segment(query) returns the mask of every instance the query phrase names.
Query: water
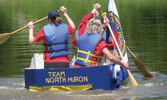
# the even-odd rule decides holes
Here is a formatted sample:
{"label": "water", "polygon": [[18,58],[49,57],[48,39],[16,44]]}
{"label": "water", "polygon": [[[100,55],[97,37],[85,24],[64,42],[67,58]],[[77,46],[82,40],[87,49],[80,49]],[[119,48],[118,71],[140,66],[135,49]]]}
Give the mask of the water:
{"label": "water", "polygon": [[[96,100],[135,100],[163,100],[167,99],[167,71],[165,68],[167,64],[166,48],[167,44],[167,37],[166,39],[167,31],[167,14],[166,12],[167,8],[166,3],[167,5],[167,0],[116,0],[116,3],[120,18],[126,42],[127,45],[130,49],[147,67],[154,75],[153,79],[147,80],[143,80],[142,77],[143,77],[135,65],[129,54],[129,60],[131,67],[131,72],[137,81],[139,85],[138,87],[132,88],[128,86],[126,87],[122,87],[118,90],[114,91],[94,90],[86,91],[55,92],[51,91],[46,91],[38,93],[30,92],[24,88],[24,73],[23,69],[29,67],[30,63],[30,59],[34,53],[41,53],[43,48],[41,42],[35,46],[30,46],[28,43],[28,29],[26,29],[13,35],[4,43],[0,47],[0,100],[89,100]],[[14,31],[20,28],[25,26],[30,20],[36,21],[46,16],[49,10],[58,9],[62,5],[68,8],[68,13],[74,22],[77,28],[79,25],[79,23],[82,17],[89,13],[92,9],[92,5],[98,2],[100,3],[103,11],[107,11],[107,0],[42,0],[0,0],[0,33],[9,33]],[[47,24],[47,21],[44,21],[36,24],[34,31],[35,34],[41,29],[43,25]],[[71,58],[74,52],[70,48]],[[73,35],[69,38],[72,39]],[[66,22],[65,20],[62,21]]]}
{"label": "water", "polygon": [[167,79],[166,75],[163,75],[158,73],[154,73],[155,77],[153,79],[144,81],[142,80],[142,76],[137,74],[133,74],[134,76],[137,80],[139,84],[139,86],[134,88],[130,88],[129,86],[125,87],[121,87],[119,90],[113,91],[96,90],[82,91],[74,91],[64,92],[50,91],[46,91],[37,93],[35,92],[31,92],[27,91],[24,87],[24,80],[23,76],[15,76],[15,78],[1,78],[0,81],[1,86],[0,87],[0,100],[96,100],[141,100],[160,100],[158,99],[165,100],[167,97],[166,95],[167,91],[166,92],[167,88],[166,86],[167,84],[166,78]]}

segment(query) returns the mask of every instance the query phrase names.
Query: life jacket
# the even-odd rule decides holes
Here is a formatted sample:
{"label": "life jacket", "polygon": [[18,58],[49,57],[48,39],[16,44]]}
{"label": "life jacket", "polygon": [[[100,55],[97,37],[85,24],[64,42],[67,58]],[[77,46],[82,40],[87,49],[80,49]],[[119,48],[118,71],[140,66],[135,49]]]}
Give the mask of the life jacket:
{"label": "life jacket", "polygon": [[50,51],[44,51],[44,53],[49,53],[49,57],[52,58],[63,56],[69,55],[68,40],[68,29],[66,24],[62,23],[61,23],[57,26],[56,26],[53,24],[48,24],[43,27],[45,38],[47,43],[43,45],[46,46],[47,46],[49,50]]}
{"label": "life jacket", "polygon": [[[100,65],[100,60],[101,62],[103,57],[98,55],[93,54],[93,53],[95,49],[95,48],[100,40],[101,40],[102,36],[99,34],[88,34],[87,31],[87,29],[84,34],[80,37],[79,36],[78,32],[77,30],[75,34],[76,38],[76,42],[78,47],[77,52],[77,56],[75,64],[82,66],[88,66],[90,62],[91,63],[94,63],[98,65]],[[96,57],[99,59],[96,61],[91,61],[92,57]]]}
{"label": "life jacket", "polygon": [[106,31],[104,31],[102,36],[105,43],[106,41],[107,43],[107,35]]}
{"label": "life jacket", "polygon": [[108,42],[112,42],[112,37],[110,33],[110,32],[107,31],[109,30],[105,31],[104,32],[102,36],[105,42],[107,43]]}

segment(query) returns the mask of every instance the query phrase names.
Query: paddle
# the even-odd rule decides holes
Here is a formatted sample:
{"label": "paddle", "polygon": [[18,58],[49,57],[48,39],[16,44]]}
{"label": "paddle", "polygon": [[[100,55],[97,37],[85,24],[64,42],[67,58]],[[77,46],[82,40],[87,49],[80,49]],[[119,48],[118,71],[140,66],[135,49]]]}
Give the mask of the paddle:
{"label": "paddle", "polygon": [[[113,38],[119,53],[123,61],[124,63],[125,61],[123,57],[117,42],[113,33],[109,24],[107,24],[107,25],[112,36],[112,38]],[[128,74],[130,83],[130,85],[134,87],[137,86],[138,86],[138,84],[134,78],[133,76],[127,68],[127,70]],[[106,17],[106,13],[103,13],[101,9],[99,9],[99,10],[103,17],[104,19]]]}
{"label": "paddle", "polygon": [[149,79],[153,77],[153,75],[149,70],[140,59],[135,56],[128,47],[126,44],[126,47],[128,51],[131,55],[131,56],[137,67],[144,77],[144,79]]}
{"label": "paddle", "polygon": [[[25,26],[17,30],[10,33],[1,33],[0,36],[0,45],[6,41],[10,36],[14,34],[27,28],[29,27],[27,26]],[[48,16],[45,17],[33,23],[34,25],[46,19]]]}
{"label": "paddle", "polygon": [[127,46],[126,44],[127,51],[128,50],[131,55],[131,56],[137,67],[142,74],[145,78],[152,78],[153,76],[153,75],[144,64],[141,60],[136,57]]}

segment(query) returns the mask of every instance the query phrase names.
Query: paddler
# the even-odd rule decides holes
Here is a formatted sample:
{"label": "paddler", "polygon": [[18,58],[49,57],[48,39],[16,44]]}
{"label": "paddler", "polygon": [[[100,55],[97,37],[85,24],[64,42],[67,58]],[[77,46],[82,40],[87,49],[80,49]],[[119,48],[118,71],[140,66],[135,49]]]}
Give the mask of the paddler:
{"label": "paddler", "polygon": [[48,13],[48,18],[49,24],[45,25],[36,35],[35,38],[33,32],[34,26],[32,21],[28,23],[29,31],[29,41],[30,45],[34,45],[39,42],[43,40],[44,44],[44,64],[44,68],[68,68],[69,66],[69,56],[68,39],[68,35],[72,35],[74,31],[75,27],[75,25],[74,23],[68,15],[67,12],[67,7],[66,9],[63,5],[61,8],[60,6],[60,11],[62,14],[66,19],[68,23],[68,24],[63,23],[60,14],[57,10],[53,10]]}
{"label": "paddler", "polygon": [[121,65],[122,66],[127,69],[129,68],[128,63],[125,63],[119,60],[118,58],[111,54],[102,36],[104,31],[104,29],[103,25],[107,26],[107,25],[109,21],[106,19],[104,19],[104,24],[103,21],[101,19],[96,17],[92,18],[92,17],[97,15],[98,8],[99,10],[100,8],[100,3],[99,5],[98,3],[93,5],[93,10],[87,15],[82,19],[78,29],[76,32],[72,42],[72,47],[77,49],[77,55],[74,67],[81,67],[92,66],[96,66],[101,64],[101,61],[103,57],[102,55],[104,54],[110,61]]}

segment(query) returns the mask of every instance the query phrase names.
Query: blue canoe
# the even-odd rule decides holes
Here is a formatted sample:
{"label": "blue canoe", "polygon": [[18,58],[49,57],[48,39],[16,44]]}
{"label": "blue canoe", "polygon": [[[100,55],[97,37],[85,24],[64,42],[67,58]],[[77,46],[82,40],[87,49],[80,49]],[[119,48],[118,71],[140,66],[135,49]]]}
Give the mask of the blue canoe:
{"label": "blue canoe", "polygon": [[29,89],[30,91],[39,92],[37,91],[52,90],[64,91],[77,90],[85,90],[94,89],[113,90],[117,89],[121,86],[121,82],[117,81],[117,79],[114,79],[112,75],[113,75],[113,71],[111,69],[112,65],[103,65],[101,66],[88,67],[78,68],[69,68],[51,69],[34,69],[30,68],[24,69],[25,79],[25,88]]}

